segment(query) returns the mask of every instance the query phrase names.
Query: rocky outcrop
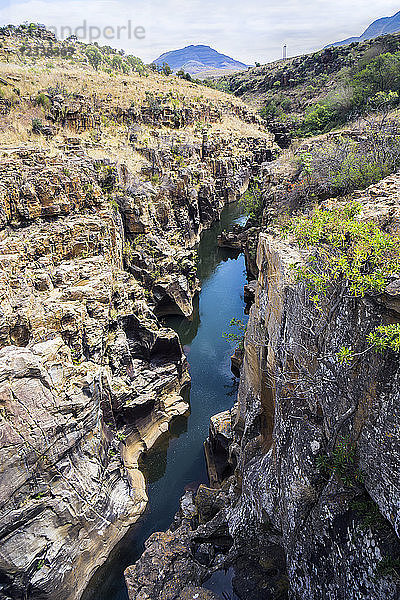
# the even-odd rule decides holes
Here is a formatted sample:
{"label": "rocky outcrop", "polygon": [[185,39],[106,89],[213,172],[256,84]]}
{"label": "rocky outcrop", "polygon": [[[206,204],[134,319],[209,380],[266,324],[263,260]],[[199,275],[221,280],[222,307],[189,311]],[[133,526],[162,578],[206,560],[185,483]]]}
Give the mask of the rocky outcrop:
{"label": "rocky outcrop", "polygon": [[147,304],[144,289],[123,267],[124,232],[121,217],[109,207],[97,178],[95,166],[91,165],[85,182],[85,161],[78,170],[75,161],[58,163],[42,154],[17,155],[5,158],[11,182],[3,188],[4,213],[14,229],[3,229],[0,253],[2,286],[1,309],[1,409],[0,424],[2,444],[1,466],[3,486],[1,491],[2,525],[0,529],[1,549],[2,597],[60,598],[78,598],[88,580],[126,530],[145,509],[147,501],[144,477],[138,467],[140,457],[166,430],[173,417],[189,413],[189,406],[180,393],[189,383],[185,359],[176,333],[161,328]]}
{"label": "rocky outcrop", "polygon": [[[279,544],[285,553],[291,594],[293,598],[397,598],[400,591],[397,572],[399,557],[399,440],[396,434],[399,397],[396,384],[399,366],[397,354],[390,352],[379,354],[368,348],[367,335],[378,324],[399,321],[392,293],[396,294],[396,282],[390,283],[386,295],[355,300],[344,297],[339,287],[328,300],[320,312],[309,300],[302,283],[295,283],[289,264],[301,264],[304,258],[295,245],[268,234],[260,234],[257,262],[260,272],[254,305],[251,310],[245,342],[245,357],[238,398],[235,446],[242,487],[239,503],[232,508],[228,519],[230,532],[239,547],[244,533],[254,526],[267,546],[272,539],[265,527],[280,538]],[[357,196],[363,207],[362,218],[376,220],[395,233],[398,229],[398,176],[393,176]],[[346,366],[337,359],[337,352],[347,344],[354,346],[358,359],[354,365]],[[346,464],[347,474],[322,469],[324,457],[333,455]]]}
{"label": "rocky outcrop", "polygon": [[[187,598],[209,598],[218,600],[219,596],[213,595],[201,585],[208,577],[211,570],[220,568],[224,564],[226,556],[232,543],[221,510],[225,500],[225,492],[220,490],[212,490],[201,486],[195,498],[192,492],[188,492],[182,497],[180,509],[170,530],[164,533],[155,533],[146,541],[144,553],[136,565],[127,568],[125,575],[129,598],[145,598],[149,600],[183,600]],[[192,588],[196,588],[196,595],[187,596]],[[214,543],[218,545],[219,550],[215,551]]]}
{"label": "rocky outcrop", "polygon": [[92,361],[74,364],[70,348],[59,337],[26,348],[5,346],[0,352],[0,395],[2,440],[1,481],[1,524],[2,598],[72,596],[83,587],[87,579],[130,523],[143,512],[147,500],[144,480],[139,471],[120,459],[118,448],[124,444],[129,448],[130,440],[118,442],[115,438],[109,414],[111,403],[110,374]]}

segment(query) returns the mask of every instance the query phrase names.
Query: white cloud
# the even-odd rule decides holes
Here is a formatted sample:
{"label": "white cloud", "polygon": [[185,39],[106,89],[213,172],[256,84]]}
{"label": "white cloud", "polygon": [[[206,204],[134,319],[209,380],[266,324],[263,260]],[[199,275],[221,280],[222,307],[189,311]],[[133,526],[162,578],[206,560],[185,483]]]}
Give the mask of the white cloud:
{"label": "white cloud", "polygon": [[282,44],[287,43],[289,55],[304,53],[320,48],[330,42],[359,34],[376,18],[393,14],[400,9],[397,1],[376,0],[373,4],[368,0],[337,0],[333,3],[326,0],[279,0],[274,2],[267,0],[164,0],[0,0],[0,23],[31,21],[39,22],[59,28],[63,25],[74,28],[86,21],[87,27],[126,26],[129,20],[132,27],[143,26],[146,31],[145,39],[127,39],[126,31],[121,32],[121,38],[109,40],[109,44],[136,54],[149,61],[166,51],[197,43],[207,44],[226,54],[248,63],[258,60],[266,62],[280,57]]}

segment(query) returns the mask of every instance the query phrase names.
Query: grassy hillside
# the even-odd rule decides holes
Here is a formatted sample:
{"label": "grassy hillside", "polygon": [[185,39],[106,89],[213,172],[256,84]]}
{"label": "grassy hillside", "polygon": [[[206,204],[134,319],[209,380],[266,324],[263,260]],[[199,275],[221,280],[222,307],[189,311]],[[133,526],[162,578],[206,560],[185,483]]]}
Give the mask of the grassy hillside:
{"label": "grassy hillside", "polygon": [[[239,99],[220,91],[173,76],[154,72],[136,57],[125,56],[108,47],[90,46],[74,40],[59,42],[46,30],[36,27],[0,28],[0,145],[11,146],[27,143],[55,149],[65,142],[65,135],[77,136],[87,152],[95,158],[111,155],[125,161],[129,169],[137,172],[148,167],[149,160],[142,148],[160,148],[160,127],[180,143],[201,143],[205,130],[210,137],[221,133],[229,137],[267,137],[253,111]],[[99,61],[96,65],[92,55],[98,56]]]}
{"label": "grassy hillside", "polygon": [[[230,92],[256,107],[267,120],[278,119],[300,136],[321,133],[355,118],[369,110],[377,110],[384,104],[397,105],[400,88],[400,35],[396,34],[337,48],[328,48],[312,54],[282,60],[218,79],[217,83],[219,88]],[[381,92],[398,94],[389,98],[382,97]]]}

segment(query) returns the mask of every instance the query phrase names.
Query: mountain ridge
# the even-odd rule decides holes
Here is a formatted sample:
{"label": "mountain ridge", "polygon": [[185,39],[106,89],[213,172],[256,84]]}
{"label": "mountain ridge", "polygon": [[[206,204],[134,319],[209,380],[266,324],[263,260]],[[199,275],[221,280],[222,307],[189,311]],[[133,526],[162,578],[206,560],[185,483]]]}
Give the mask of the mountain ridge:
{"label": "mountain ridge", "polygon": [[249,66],[245,64],[219,52],[207,45],[197,44],[199,45],[190,45],[183,48],[166,52],[153,61],[154,64],[161,66],[166,62],[174,72],[182,69],[192,75],[213,69],[224,70],[231,69],[244,70]]}
{"label": "mountain ridge", "polygon": [[397,13],[389,17],[382,17],[372,22],[360,36],[354,36],[341,41],[335,42],[326,46],[326,47],[335,47],[350,44],[350,43],[373,39],[382,35],[386,35],[392,33],[400,32],[400,10]]}

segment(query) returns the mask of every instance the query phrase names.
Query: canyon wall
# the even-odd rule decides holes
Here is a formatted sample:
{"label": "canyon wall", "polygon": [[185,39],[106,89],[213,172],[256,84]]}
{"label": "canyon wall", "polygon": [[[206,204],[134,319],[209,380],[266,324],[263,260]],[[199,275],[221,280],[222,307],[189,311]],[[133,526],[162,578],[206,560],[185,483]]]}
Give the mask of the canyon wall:
{"label": "canyon wall", "polygon": [[[298,599],[341,598],[397,598],[400,592],[397,570],[399,555],[399,426],[398,355],[392,351],[378,353],[371,348],[367,336],[377,325],[399,322],[398,280],[391,282],[383,295],[361,298],[348,297],[339,285],[333,290],[322,309],[318,310],[310,300],[304,283],[296,283],[290,264],[302,264],[304,257],[295,244],[268,233],[261,233],[259,241],[257,261],[260,272],[255,302],[251,310],[245,345],[245,356],[234,427],[237,437],[234,449],[241,478],[241,496],[228,518],[230,532],[239,545],[250,523],[264,534],[266,549],[271,540],[270,531],[279,537],[286,561],[290,597]],[[362,218],[377,220],[387,228],[397,232],[399,209],[399,177],[394,175],[358,198],[363,207]],[[336,355],[343,346],[352,347],[357,357],[353,364],[343,364]],[[332,456],[344,469],[321,469],[322,458]]]}
{"label": "canyon wall", "polygon": [[[36,145],[23,144],[0,147],[0,449],[0,598],[5,600],[22,598],[62,600],[79,598],[92,574],[147,506],[146,483],[140,468],[140,456],[165,433],[172,418],[190,413],[187,390],[190,384],[186,361],[177,334],[161,325],[159,318],[167,314],[193,315],[192,298],[199,288],[193,249],[203,230],[217,220],[224,205],[239,198],[263,161],[270,159],[274,141],[245,107],[231,113],[228,104],[210,114],[206,101],[195,117],[216,122],[233,117],[247,132],[210,134],[190,132],[182,142],[182,128],[194,120],[189,108],[175,125],[181,132],[172,132],[164,109],[149,131],[140,108],[124,117],[126,138],[120,139],[119,150],[103,149],[101,140],[88,142],[77,134],[82,129],[92,131],[95,123],[101,138],[101,119],[94,118],[97,110],[81,97],[92,117],[79,125],[68,121],[49,125],[51,139]],[[48,103],[53,121],[56,106],[68,101],[49,92]],[[123,157],[134,152],[141,158],[136,172]],[[135,127],[135,150],[131,144],[133,123]],[[100,159],[93,156],[98,149],[103,155]]]}

